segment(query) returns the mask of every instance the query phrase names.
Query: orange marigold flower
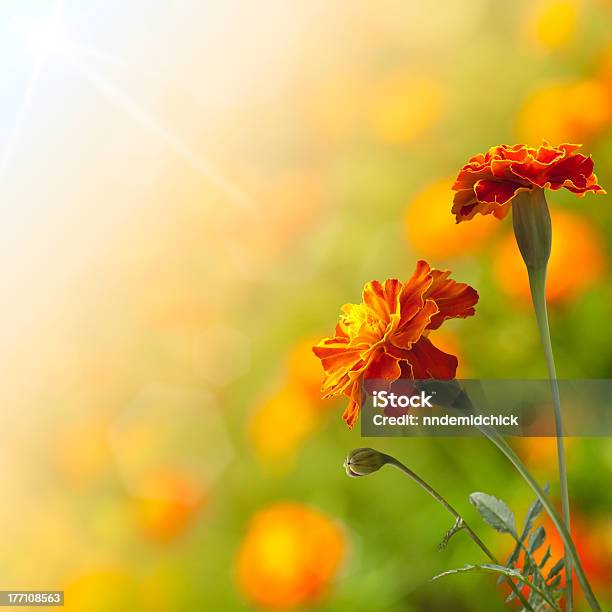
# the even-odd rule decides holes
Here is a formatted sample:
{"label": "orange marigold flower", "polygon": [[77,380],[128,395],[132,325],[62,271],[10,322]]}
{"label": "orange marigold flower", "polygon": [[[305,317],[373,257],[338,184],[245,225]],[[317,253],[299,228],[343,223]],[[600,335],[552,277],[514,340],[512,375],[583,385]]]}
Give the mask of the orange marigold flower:
{"label": "orange marigold flower", "polygon": [[371,281],[364,286],[362,303],[343,305],[334,337],[325,339],[312,349],[319,358],[326,375],[322,390],[325,398],[344,394],[351,400],[342,417],[351,428],[359,415],[362,381],[369,378],[394,381],[400,378],[430,379],[454,379],[458,363],[457,358],[436,348],[427,337],[430,331],[439,328],[445,319],[473,316],[478,298],[477,292],[468,285],[449,279],[450,272],[432,269],[426,261],[417,262],[416,269],[411,279],[404,283],[396,279],[388,279],[382,284],[378,281]]}
{"label": "orange marigold flower", "polygon": [[582,146],[574,144],[562,144],[556,147],[544,143],[538,149],[531,148],[521,144],[512,146],[504,145],[493,147],[485,154],[480,154],[471,158],[461,170],[453,186],[455,193],[452,211],[459,222],[471,219],[477,214],[493,214],[501,220],[509,211],[512,199],[520,192],[547,188],[553,190],[564,188],[582,197],[586,192],[606,193],[597,183],[597,178],[593,173],[593,158],[575,152]]}

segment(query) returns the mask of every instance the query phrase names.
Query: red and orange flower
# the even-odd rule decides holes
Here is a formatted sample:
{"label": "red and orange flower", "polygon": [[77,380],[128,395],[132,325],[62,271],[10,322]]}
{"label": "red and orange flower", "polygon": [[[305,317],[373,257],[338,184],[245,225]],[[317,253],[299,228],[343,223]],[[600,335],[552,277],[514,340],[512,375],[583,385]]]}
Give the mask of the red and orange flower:
{"label": "red and orange flower", "polygon": [[334,337],[325,339],[312,349],[320,359],[326,375],[322,390],[324,397],[344,395],[351,399],[342,417],[351,428],[359,415],[362,383],[365,379],[379,379],[394,381],[400,378],[429,379],[453,379],[457,368],[457,358],[436,348],[428,338],[429,332],[438,328],[446,319],[473,316],[478,298],[477,292],[466,284],[449,279],[450,272],[432,269],[427,262],[420,260],[412,277],[404,283],[396,279],[388,279],[383,283],[372,281],[365,285],[361,304],[347,304],[343,306]]}
{"label": "red and orange flower", "polygon": [[534,189],[546,189],[557,190],[564,188],[579,196],[583,196],[587,192],[606,193],[597,183],[597,178],[593,172],[593,161],[591,157],[576,152],[582,145],[564,144],[554,147],[545,142],[538,148],[531,148],[521,144],[512,146],[504,145],[493,147],[485,154],[479,154],[471,158],[461,170],[453,186],[455,193],[452,211],[457,222],[471,219],[477,214],[492,214],[501,220],[509,211],[512,200],[517,194]]}

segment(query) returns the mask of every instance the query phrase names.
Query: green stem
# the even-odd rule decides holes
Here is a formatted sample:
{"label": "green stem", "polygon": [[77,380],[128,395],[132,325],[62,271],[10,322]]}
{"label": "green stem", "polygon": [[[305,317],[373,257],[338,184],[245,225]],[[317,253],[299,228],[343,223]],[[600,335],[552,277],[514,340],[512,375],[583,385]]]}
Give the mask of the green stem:
{"label": "green stem", "polygon": [[[570,509],[566,461],[564,445],[562,418],[560,404],[560,396],[549,329],[545,294],[546,268],[528,270],[532,298],[551,386],[552,399],[557,443],[557,451],[562,510],[565,525],[570,532]],[[565,550],[566,586],[566,602],[567,612],[571,612],[573,607],[572,594],[572,565],[571,560]]]}
{"label": "green stem", "polygon": [[539,499],[559,533],[564,545],[567,557],[571,559],[576,575],[591,609],[596,612],[601,612],[601,608],[590,586],[579,558],[570,534],[563,521],[549,500],[545,492],[531,475],[526,467],[500,434],[484,427],[478,427],[480,431],[507,457]]}
{"label": "green stem", "polygon": [[[460,514],[434,489],[414,472],[392,456],[381,453],[387,463],[395,467],[403,473],[408,476],[447,510],[455,519],[460,520],[463,526],[471,538],[494,564],[499,565],[499,562],[485,544],[466,522]],[[526,609],[534,612],[534,608],[529,603],[520,590],[510,578],[506,576],[505,580]]]}
{"label": "green stem", "polygon": [[[549,329],[545,291],[547,266],[550,256],[552,241],[552,226],[544,189],[532,189],[521,193],[514,199],[512,207],[513,228],[518,247],[527,268],[533,304],[545,357],[551,388],[556,432],[559,476],[563,516],[568,533],[570,529],[570,515],[566,465],[559,391]],[[566,582],[566,602],[567,612],[573,612],[572,579],[572,565],[566,549],[565,554]]]}

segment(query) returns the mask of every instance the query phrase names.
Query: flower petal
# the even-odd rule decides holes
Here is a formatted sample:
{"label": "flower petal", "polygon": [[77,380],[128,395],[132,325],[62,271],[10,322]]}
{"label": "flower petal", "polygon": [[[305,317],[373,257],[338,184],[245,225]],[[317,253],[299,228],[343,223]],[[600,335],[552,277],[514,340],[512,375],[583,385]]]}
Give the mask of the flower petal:
{"label": "flower petal", "polygon": [[418,380],[431,378],[442,380],[447,380],[455,377],[458,361],[455,356],[445,353],[433,345],[427,338],[423,337],[413,346],[409,360],[408,360],[412,368],[414,378]]}
{"label": "flower petal", "polygon": [[365,371],[364,375],[364,379],[376,380],[395,381],[400,377],[401,373],[400,366],[397,359],[396,359],[385,352],[382,352],[373,359]]}
{"label": "flower petal", "polygon": [[464,283],[459,283],[449,278],[450,271],[446,271],[432,270],[433,283],[426,294],[427,299],[435,301],[439,312],[433,316],[427,328],[431,330],[439,328],[443,321],[450,318],[465,318],[474,314],[475,310],[474,306],[478,302],[479,296],[475,289]]}
{"label": "flower petal", "polygon": [[486,203],[505,204],[509,202],[523,186],[517,182],[510,181],[488,180],[484,179],[477,182],[474,188],[478,201]]}
{"label": "flower petal", "polygon": [[399,311],[400,315],[397,327],[397,331],[401,331],[404,325],[413,318],[424,305],[424,293],[428,289],[432,282],[431,269],[428,263],[423,260],[419,260],[416,265],[415,271],[412,276],[403,286],[399,296]]}
{"label": "flower petal", "polygon": [[468,220],[479,214],[492,214],[501,219],[508,213],[511,201],[521,191],[535,188],[566,189],[580,196],[587,192],[606,193],[597,183],[597,179],[593,172],[593,163],[591,158],[575,152],[582,146],[567,143],[554,147],[544,141],[538,149],[519,144],[513,146],[503,145],[490,148],[485,155],[474,156],[460,171],[453,186],[455,193],[452,210],[457,222]]}

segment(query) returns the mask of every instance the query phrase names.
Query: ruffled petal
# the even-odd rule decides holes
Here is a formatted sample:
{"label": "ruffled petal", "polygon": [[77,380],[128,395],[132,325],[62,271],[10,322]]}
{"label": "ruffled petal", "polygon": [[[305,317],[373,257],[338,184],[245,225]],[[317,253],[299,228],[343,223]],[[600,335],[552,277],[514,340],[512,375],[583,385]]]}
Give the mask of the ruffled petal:
{"label": "ruffled petal", "polygon": [[480,202],[503,205],[511,201],[514,196],[524,187],[521,183],[511,181],[485,180],[479,180],[474,187],[477,200]]}
{"label": "ruffled petal", "polygon": [[460,171],[453,186],[455,193],[452,210],[457,222],[469,220],[477,214],[492,214],[500,219],[506,216],[513,198],[522,191],[539,188],[556,190],[564,188],[577,195],[581,196],[588,192],[605,193],[602,187],[597,184],[597,178],[593,172],[593,162],[591,158],[576,152],[582,146],[565,143],[555,147],[545,142],[538,148],[532,148],[519,144],[513,146],[503,145],[490,148],[485,155],[474,156]]}
{"label": "ruffled petal", "polygon": [[352,428],[357,420],[360,412],[362,391],[360,382],[355,382],[347,395],[349,398],[349,402],[343,414],[343,418],[349,428]]}
{"label": "ruffled petal", "polygon": [[382,352],[374,358],[364,372],[364,379],[376,380],[395,381],[400,377],[401,373],[400,366],[397,359],[385,352]]}
{"label": "ruffled petal", "polygon": [[325,372],[329,372],[341,368],[351,368],[361,357],[361,352],[367,347],[361,346],[349,346],[347,339],[343,337],[327,338],[317,345],[313,347],[314,354],[320,359]]}
{"label": "ruffled petal", "polygon": [[419,260],[416,265],[415,271],[410,279],[404,284],[398,297],[399,303],[399,311],[400,315],[397,327],[398,331],[401,331],[404,325],[414,317],[424,305],[424,294],[432,283],[431,268],[427,262],[423,260]]}
{"label": "ruffled petal", "polygon": [[439,311],[437,303],[432,299],[427,299],[415,315],[395,332],[391,335],[390,340],[391,344],[400,349],[409,349],[421,336],[425,330],[430,326],[433,319]]}
{"label": "ruffled petal", "polygon": [[458,361],[455,356],[445,353],[433,345],[428,339],[423,337],[412,348],[409,360],[412,370],[414,378],[418,380],[423,379],[431,379],[446,380],[455,378]]}
{"label": "ruffled petal", "polygon": [[435,301],[438,311],[432,318],[427,328],[431,330],[439,328],[443,321],[450,318],[464,318],[474,315],[475,311],[475,306],[479,298],[478,292],[465,283],[459,283],[449,278],[450,272],[435,270],[432,272],[433,282],[425,296],[429,299]]}

